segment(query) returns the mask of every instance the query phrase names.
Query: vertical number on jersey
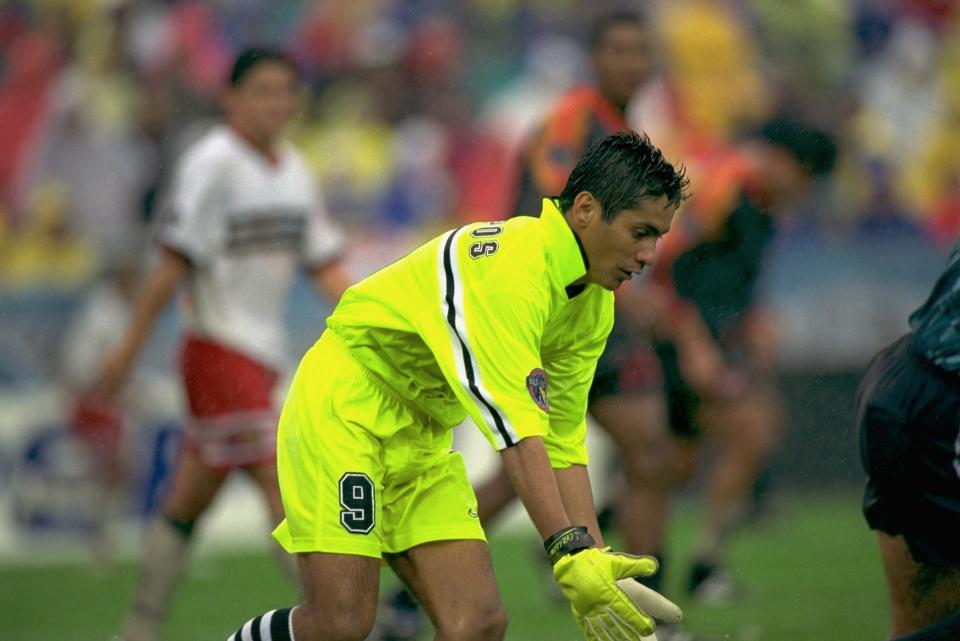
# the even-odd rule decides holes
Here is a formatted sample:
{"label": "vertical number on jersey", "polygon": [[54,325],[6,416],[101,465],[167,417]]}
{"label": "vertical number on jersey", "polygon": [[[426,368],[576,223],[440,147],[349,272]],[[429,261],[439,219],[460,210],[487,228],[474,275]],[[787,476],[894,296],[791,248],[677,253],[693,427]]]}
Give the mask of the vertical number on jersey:
{"label": "vertical number on jersey", "polygon": [[485,256],[493,255],[499,248],[499,243],[496,241],[486,241],[482,242],[477,242],[472,244],[469,248],[469,254],[472,259],[476,259]]}
{"label": "vertical number on jersey", "polygon": [[490,223],[472,230],[470,233],[474,238],[485,238],[499,235],[503,230],[502,226],[498,222]]}
{"label": "vertical number on jersey", "polygon": [[348,532],[366,534],[372,530],[374,525],[374,485],[370,478],[364,473],[345,473],[339,481],[341,511],[340,516],[341,523]]}
{"label": "vertical number on jersey", "polygon": [[[468,251],[471,258],[476,259],[485,256],[493,255],[499,248],[499,243],[496,241],[483,241],[471,244]],[[488,238],[502,234],[503,228],[498,221],[476,228],[470,232],[471,236],[475,238]]]}

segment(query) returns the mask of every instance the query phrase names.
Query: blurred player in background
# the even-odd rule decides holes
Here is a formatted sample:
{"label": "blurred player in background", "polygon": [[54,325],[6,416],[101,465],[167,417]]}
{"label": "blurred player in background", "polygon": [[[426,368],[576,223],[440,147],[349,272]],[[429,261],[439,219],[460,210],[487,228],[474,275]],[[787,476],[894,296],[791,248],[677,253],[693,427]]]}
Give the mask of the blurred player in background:
{"label": "blurred player in background", "polygon": [[[744,518],[751,503],[753,489],[780,438],[782,429],[781,400],[775,383],[776,337],[774,317],[762,306],[757,292],[766,253],[778,216],[793,209],[806,198],[815,181],[831,171],[837,151],[830,136],[791,120],[780,119],[768,122],[750,142],[718,153],[702,170],[696,192],[663,245],[654,267],[651,294],[657,296],[659,315],[654,328],[656,352],[661,366],[671,439],[655,449],[670,452],[675,470],[658,478],[641,495],[651,503],[637,512],[651,517],[635,521],[651,551],[664,558],[664,530],[672,484],[688,481],[696,467],[706,435],[718,451],[707,479],[707,515],[687,581],[687,591],[707,602],[721,602],[732,597],[733,585],[723,567],[730,536]],[[646,582],[657,590],[662,578]]]}
{"label": "blurred player in background", "polygon": [[299,265],[307,268],[317,289],[336,302],[350,281],[338,258],[341,248],[341,234],[328,217],[303,160],[281,136],[297,109],[299,85],[295,66],[279,51],[250,49],[237,56],[223,100],[227,123],[211,130],[186,151],[175,170],[159,231],[160,259],[146,279],[123,337],[107,354],[95,391],[111,400],[128,375],[157,318],[180,283],[186,282],[181,370],[189,411],[184,443],[163,507],[147,528],[140,580],[122,638],[126,641],[154,640],[182,571],[192,531],[232,470],[241,468],[260,487],[274,523],[282,518],[275,457],[277,419],[271,392],[286,358],[284,318],[288,293]]}
{"label": "blurred player in background", "polygon": [[900,641],[944,641],[960,639],[960,250],[956,244],[945,269],[924,305],[910,317],[910,332],[877,354],[869,366],[858,391],[858,422],[861,458],[868,477],[862,510],[870,527],[877,532],[891,604],[892,634]]}
{"label": "blurred player in background", "polygon": [[[543,195],[559,195],[578,159],[590,144],[610,134],[630,130],[625,117],[630,100],[652,79],[655,69],[652,31],[644,16],[633,11],[618,11],[599,15],[592,27],[589,40],[594,83],[575,87],[561,96],[520,152],[519,180],[510,215],[538,212]],[[641,474],[655,476],[666,472],[662,457],[646,444],[643,428],[649,423],[663,424],[662,398],[656,385],[655,366],[649,340],[639,332],[644,305],[629,286],[617,290],[617,317],[590,391],[590,411],[620,446],[626,463],[627,490],[618,503],[626,551],[638,553],[644,550],[643,541],[636,541],[629,523],[641,516],[632,509],[629,479]],[[376,638],[393,641],[415,638],[423,624],[412,596],[401,588],[387,600],[381,614]],[[480,518],[486,527],[517,497],[509,477],[502,467],[498,473],[477,488]],[[648,361],[645,367],[637,367],[638,361]]]}
{"label": "blurred player in background", "polygon": [[492,570],[490,555],[460,453],[452,450],[452,429],[469,415],[497,451],[545,547],[559,586],[587,640],[638,639],[653,630],[651,617],[679,619],[679,609],[631,580],[626,589],[643,595],[632,601],[616,580],[657,571],[654,559],[614,553],[603,546],[586,470],[586,404],[591,376],[613,321],[613,291],[652,261],[657,240],[667,231],[688,183],[646,138],[626,133],[609,136],[590,147],[576,166],[558,199],[543,199],[541,216],[469,225],[444,234],[349,289],[327,323],[328,328],[300,363],[280,418],[278,460],[286,519],[273,534],[289,552],[297,552],[305,596],[297,607],[274,610],[250,620],[230,638],[269,641],[363,640],[375,624],[381,560],[385,558],[423,605],[436,630],[436,640],[497,641],[505,635],[506,618]]}
{"label": "blurred player in background", "polygon": [[104,353],[127,326],[141,275],[142,258],[138,253],[124,252],[122,256],[110,261],[99,280],[72,319],[64,338],[62,359],[64,385],[68,392],[68,430],[84,447],[95,492],[90,537],[94,559],[103,563],[111,558],[113,545],[110,531],[112,518],[124,491],[129,472],[123,445],[125,434],[129,428],[129,398],[106,399],[91,393]]}

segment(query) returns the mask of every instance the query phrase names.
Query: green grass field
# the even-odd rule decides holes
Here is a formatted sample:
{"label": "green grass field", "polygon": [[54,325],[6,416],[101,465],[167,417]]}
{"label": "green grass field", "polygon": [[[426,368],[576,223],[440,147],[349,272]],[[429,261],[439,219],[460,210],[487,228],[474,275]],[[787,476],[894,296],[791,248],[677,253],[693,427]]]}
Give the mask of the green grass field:
{"label": "green grass field", "polygon": [[[680,599],[689,628],[711,639],[726,641],[878,641],[885,638],[887,627],[886,595],[875,541],[859,514],[859,499],[855,493],[832,495],[805,495],[801,498],[778,497],[775,517],[741,534],[732,552],[731,565],[745,592],[737,605],[722,609],[699,607]],[[6,616],[0,638],[21,641],[108,641],[116,632],[135,580],[135,564],[122,562],[109,571],[95,571],[83,564],[38,565],[18,564],[0,568],[0,603]],[[163,641],[223,640],[244,621],[268,609],[291,604],[296,597],[268,553],[208,555],[194,560],[162,637]],[[500,587],[511,617],[507,638],[511,641],[573,641],[580,638],[568,609],[548,599],[544,586],[545,569],[532,555],[536,544],[528,536],[494,534],[491,540]],[[689,504],[679,509],[674,519],[672,560],[676,571],[667,575],[668,588],[679,584],[688,555],[698,512]]]}

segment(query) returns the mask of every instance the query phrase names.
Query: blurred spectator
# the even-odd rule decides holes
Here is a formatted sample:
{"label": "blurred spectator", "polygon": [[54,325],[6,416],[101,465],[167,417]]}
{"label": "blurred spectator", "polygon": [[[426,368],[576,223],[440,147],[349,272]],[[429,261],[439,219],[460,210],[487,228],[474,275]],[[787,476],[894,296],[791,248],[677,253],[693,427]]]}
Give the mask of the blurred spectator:
{"label": "blurred spectator", "polygon": [[5,30],[0,75],[0,120],[5,124],[0,130],[0,210],[5,210],[8,218],[13,217],[20,204],[18,185],[21,172],[36,148],[39,133],[49,111],[56,103],[51,104],[51,94],[62,60],[61,46],[67,38],[59,15],[49,10],[32,17],[23,17],[15,5],[7,5],[0,9]]}
{"label": "blurred spectator", "polygon": [[656,17],[664,39],[665,51],[663,57],[676,92],[676,105],[683,127],[696,141],[689,146],[717,141],[727,141],[756,125],[770,112],[770,97],[759,67],[761,61],[756,42],[750,37],[745,25],[734,11],[734,3],[719,3],[706,0],[677,0],[660,4]]}
{"label": "blurred spectator", "polygon": [[934,202],[927,218],[927,231],[939,248],[948,248],[960,234],[960,172],[955,171],[950,173],[944,181],[944,187],[941,193]]}
{"label": "blurred spectator", "polygon": [[874,158],[868,161],[866,169],[868,188],[866,202],[858,217],[856,231],[870,241],[898,240],[920,236],[921,230],[902,204],[890,168],[883,160]]}
{"label": "blurred spectator", "polygon": [[141,274],[142,258],[139,244],[127,244],[122,256],[116,255],[108,265],[80,308],[72,318],[62,344],[62,375],[68,398],[67,429],[82,445],[86,455],[93,491],[90,539],[94,560],[101,562],[110,560],[114,546],[112,527],[130,474],[124,444],[133,429],[130,423],[131,395],[137,392],[136,382],[127,385],[115,402],[95,397],[92,389],[103,354],[128,324]]}

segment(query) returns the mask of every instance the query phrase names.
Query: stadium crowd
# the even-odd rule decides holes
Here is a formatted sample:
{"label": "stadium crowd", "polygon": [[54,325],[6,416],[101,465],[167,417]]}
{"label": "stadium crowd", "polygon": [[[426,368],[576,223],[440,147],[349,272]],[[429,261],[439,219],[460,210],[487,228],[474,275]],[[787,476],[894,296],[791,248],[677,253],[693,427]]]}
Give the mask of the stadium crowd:
{"label": "stadium crowd", "polygon": [[[0,111],[6,124],[0,137],[0,274],[4,289],[83,287],[124,246],[143,235],[172,159],[218,109],[216,99],[231,57],[244,42],[281,45],[296,58],[310,86],[292,137],[306,154],[336,217],[349,227],[437,228],[450,219],[500,218],[506,213],[511,175],[511,152],[547,103],[584,73],[583,4],[576,2],[394,2],[383,0],[309,2],[86,2],[6,2],[0,10]],[[841,142],[841,167],[814,219],[804,219],[813,232],[865,236],[920,235],[933,247],[946,247],[960,227],[960,160],[949,151],[960,137],[960,42],[954,2],[928,0],[828,3],[806,0],[788,5],[761,0],[722,2],[649,2],[663,47],[660,78],[650,95],[638,97],[634,117],[672,157],[683,157],[696,175],[696,160],[776,113],[785,112],[831,129]]]}

